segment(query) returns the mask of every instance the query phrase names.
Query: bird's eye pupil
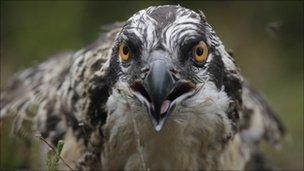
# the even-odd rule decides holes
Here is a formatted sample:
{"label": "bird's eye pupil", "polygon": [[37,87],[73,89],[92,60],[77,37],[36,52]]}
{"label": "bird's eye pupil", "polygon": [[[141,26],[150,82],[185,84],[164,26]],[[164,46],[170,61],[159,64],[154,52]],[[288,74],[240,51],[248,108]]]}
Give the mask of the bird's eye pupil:
{"label": "bird's eye pupil", "polygon": [[195,62],[200,63],[201,63],[205,62],[208,56],[208,48],[205,42],[203,41],[200,42],[196,45],[194,46],[192,51],[193,57],[195,61]]}
{"label": "bird's eye pupil", "polygon": [[203,55],[204,51],[202,47],[197,47],[196,50],[196,55],[201,56]]}
{"label": "bird's eye pupil", "polygon": [[129,48],[126,46],[124,46],[123,49],[123,54],[126,55],[129,53]]}
{"label": "bird's eye pupil", "polygon": [[123,62],[127,62],[129,60],[130,56],[130,50],[128,46],[124,44],[121,44],[119,47],[119,53],[118,53],[120,58]]}

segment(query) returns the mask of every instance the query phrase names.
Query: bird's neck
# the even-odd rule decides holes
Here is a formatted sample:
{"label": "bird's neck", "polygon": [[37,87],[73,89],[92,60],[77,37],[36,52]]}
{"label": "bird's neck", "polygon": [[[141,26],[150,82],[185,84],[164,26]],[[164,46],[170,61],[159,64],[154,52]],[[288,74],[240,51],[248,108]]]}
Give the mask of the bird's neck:
{"label": "bird's neck", "polygon": [[166,169],[191,170],[219,169],[222,160],[227,160],[227,153],[231,153],[240,147],[237,145],[233,146],[229,145],[234,149],[227,149],[227,143],[235,143],[233,139],[228,142],[222,142],[223,138],[228,134],[225,125],[222,125],[213,118],[214,113],[206,114],[203,115],[196,111],[203,111],[198,107],[187,108],[183,107],[175,109],[175,113],[170,115],[164,127],[158,132],[154,130],[148,115],[144,107],[134,99],[130,97],[122,97],[120,93],[114,91],[107,102],[108,114],[107,122],[104,126],[105,141],[104,148],[102,155],[102,164],[105,169],[127,169],[134,170],[143,169],[162,170]]}

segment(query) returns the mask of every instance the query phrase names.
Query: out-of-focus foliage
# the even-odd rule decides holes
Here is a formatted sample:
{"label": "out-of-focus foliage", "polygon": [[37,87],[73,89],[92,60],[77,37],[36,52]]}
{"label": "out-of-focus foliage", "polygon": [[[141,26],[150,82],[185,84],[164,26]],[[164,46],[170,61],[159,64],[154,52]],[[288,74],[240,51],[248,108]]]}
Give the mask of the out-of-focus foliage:
{"label": "out-of-focus foliage", "polygon": [[[57,1],[53,2],[43,1],[36,2],[28,1],[1,1],[1,86],[6,85],[8,79],[17,71],[36,64],[59,52],[70,50],[76,50],[95,40],[101,31],[101,26],[113,22],[127,20],[134,12],[152,5],[171,4],[178,4],[196,10],[203,10],[209,22],[214,28],[228,49],[232,49],[236,60],[242,72],[252,85],[264,94],[287,127],[289,133],[288,140],[282,145],[282,151],[269,150],[268,146],[264,148],[269,157],[273,158],[273,162],[283,169],[289,169],[303,170],[303,164],[303,7],[303,2],[299,1],[285,2],[242,2],[238,1],[226,2],[222,1],[212,2],[189,1],[185,2],[175,1],[125,1],[116,2],[104,1],[99,2],[95,1],[88,2],[82,1]],[[0,157],[0,169],[12,169],[21,168],[29,165],[34,168],[39,168],[39,155],[38,148],[31,150],[25,145],[23,145],[13,138],[9,138],[9,128],[2,123],[0,135],[1,140]],[[39,140],[31,146],[39,146]],[[31,151],[35,152],[31,155],[27,154]]]}
{"label": "out-of-focus foliage", "polygon": [[47,171],[56,171],[58,168],[59,161],[60,159],[60,155],[64,144],[62,140],[60,140],[57,145],[55,150],[55,147],[54,150],[52,149],[47,152],[47,160],[46,158]]}

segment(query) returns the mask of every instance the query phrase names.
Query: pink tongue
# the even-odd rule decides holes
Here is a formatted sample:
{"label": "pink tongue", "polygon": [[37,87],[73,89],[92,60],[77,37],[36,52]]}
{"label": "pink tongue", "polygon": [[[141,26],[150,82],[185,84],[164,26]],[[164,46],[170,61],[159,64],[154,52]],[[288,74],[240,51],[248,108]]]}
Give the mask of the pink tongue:
{"label": "pink tongue", "polygon": [[166,100],[162,103],[161,110],[161,115],[165,114],[168,109],[170,105],[170,102],[172,101]]}

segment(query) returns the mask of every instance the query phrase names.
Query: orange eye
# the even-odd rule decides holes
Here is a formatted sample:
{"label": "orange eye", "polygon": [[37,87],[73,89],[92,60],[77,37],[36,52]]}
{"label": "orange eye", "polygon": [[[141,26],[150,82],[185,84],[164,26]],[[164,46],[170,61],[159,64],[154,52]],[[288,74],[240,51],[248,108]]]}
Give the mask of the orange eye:
{"label": "orange eye", "polygon": [[119,56],[121,60],[125,62],[129,60],[130,56],[130,51],[129,47],[124,44],[121,44],[119,47]]}
{"label": "orange eye", "polygon": [[205,42],[202,41],[200,42],[196,45],[194,46],[193,51],[193,56],[196,62],[201,63],[205,61],[206,61],[206,60],[208,56],[208,48]]}

